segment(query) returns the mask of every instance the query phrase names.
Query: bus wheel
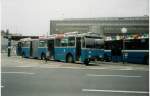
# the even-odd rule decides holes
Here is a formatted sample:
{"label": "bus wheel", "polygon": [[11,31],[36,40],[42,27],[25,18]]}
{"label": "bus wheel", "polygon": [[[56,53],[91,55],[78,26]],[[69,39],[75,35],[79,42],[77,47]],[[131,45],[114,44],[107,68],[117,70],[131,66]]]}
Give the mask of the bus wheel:
{"label": "bus wheel", "polygon": [[66,59],[67,63],[73,63],[73,59],[72,55],[68,54],[70,55],[67,55],[67,61]]}
{"label": "bus wheel", "polygon": [[45,60],[46,56],[44,53],[42,54],[41,55],[41,60]]}
{"label": "bus wheel", "polygon": [[89,60],[87,58],[84,62],[84,63],[87,67],[89,64]]}

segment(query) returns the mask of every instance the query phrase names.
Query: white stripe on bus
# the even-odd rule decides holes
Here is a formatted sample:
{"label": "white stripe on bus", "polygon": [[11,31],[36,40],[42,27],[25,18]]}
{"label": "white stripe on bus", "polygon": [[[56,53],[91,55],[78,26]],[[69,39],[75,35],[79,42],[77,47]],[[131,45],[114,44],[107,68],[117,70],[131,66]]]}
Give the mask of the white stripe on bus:
{"label": "white stripe on bus", "polygon": [[147,91],[131,91],[117,90],[104,90],[90,89],[82,89],[82,91],[87,92],[103,92],[116,93],[132,93],[136,94],[134,93],[139,94],[149,94],[149,92]]}
{"label": "white stripe on bus", "polygon": [[[149,52],[149,50],[122,50],[122,52]],[[103,50],[106,52],[111,52],[111,50]]]}

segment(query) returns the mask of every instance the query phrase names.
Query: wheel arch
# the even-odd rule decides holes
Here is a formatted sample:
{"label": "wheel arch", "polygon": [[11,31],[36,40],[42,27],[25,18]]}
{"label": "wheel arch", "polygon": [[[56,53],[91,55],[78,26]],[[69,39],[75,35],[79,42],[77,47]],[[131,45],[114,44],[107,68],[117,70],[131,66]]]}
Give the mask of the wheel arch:
{"label": "wheel arch", "polygon": [[[40,56],[41,60],[43,57],[41,56],[46,56],[47,55],[43,52],[41,52]],[[45,57],[45,58],[46,58],[47,57]]]}
{"label": "wheel arch", "polygon": [[67,62],[68,55],[69,57],[70,55],[73,59],[73,63],[75,60],[75,58],[71,52],[70,52],[66,54],[65,58],[65,62]]}

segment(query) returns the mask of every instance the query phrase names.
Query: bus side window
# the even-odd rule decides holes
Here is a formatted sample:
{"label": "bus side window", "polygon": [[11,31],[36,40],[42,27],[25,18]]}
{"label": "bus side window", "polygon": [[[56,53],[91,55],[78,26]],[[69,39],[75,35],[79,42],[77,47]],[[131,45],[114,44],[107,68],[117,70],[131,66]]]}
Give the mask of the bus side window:
{"label": "bus side window", "polygon": [[23,43],[22,41],[21,46],[24,47],[24,42]]}
{"label": "bus side window", "polygon": [[63,39],[62,39],[60,43],[61,43],[61,47],[66,47],[68,42],[68,40],[69,39],[65,38]]}
{"label": "bus side window", "polygon": [[46,41],[39,41],[39,47],[46,47]]}
{"label": "bus side window", "polygon": [[60,44],[61,39],[60,41],[60,39],[56,39],[55,41],[55,45],[56,47],[60,47],[61,42]]}
{"label": "bus side window", "polygon": [[29,47],[30,46],[30,42],[26,41],[22,43],[22,46],[25,47]]}
{"label": "bus side window", "polygon": [[75,46],[75,37],[69,37],[68,40],[68,46]]}
{"label": "bus side window", "polygon": [[41,41],[39,41],[39,47],[43,47],[43,45]]}
{"label": "bus side window", "polygon": [[22,47],[25,47],[25,42],[22,42]]}

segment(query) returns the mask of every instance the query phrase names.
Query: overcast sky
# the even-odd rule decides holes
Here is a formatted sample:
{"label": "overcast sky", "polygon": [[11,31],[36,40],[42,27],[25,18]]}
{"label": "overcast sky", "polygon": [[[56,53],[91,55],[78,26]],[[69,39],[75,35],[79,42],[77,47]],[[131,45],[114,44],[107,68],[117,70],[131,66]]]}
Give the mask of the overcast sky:
{"label": "overcast sky", "polygon": [[116,17],[131,16],[141,16],[148,15],[149,10],[148,9],[149,0],[2,0],[2,29],[6,30],[7,28],[13,33],[20,33],[24,35],[41,35],[46,34],[50,31],[49,24],[50,20],[56,19],[71,18],[85,18],[104,17],[109,17],[114,16],[112,17],[118,16]]}

